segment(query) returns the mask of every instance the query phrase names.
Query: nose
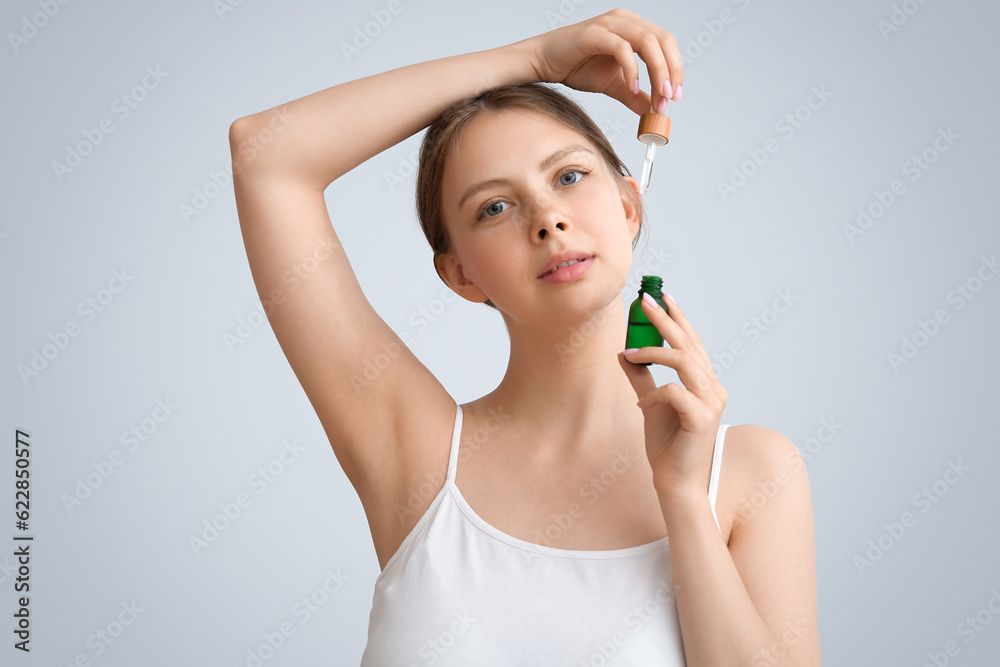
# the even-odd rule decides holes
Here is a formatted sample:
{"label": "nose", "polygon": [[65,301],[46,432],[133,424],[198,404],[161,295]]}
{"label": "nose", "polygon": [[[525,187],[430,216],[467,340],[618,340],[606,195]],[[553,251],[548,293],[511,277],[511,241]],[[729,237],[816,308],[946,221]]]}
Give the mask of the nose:
{"label": "nose", "polygon": [[540,240],[544,239],[556,230],[564,232],[568,229],[568,224],[564,221],[561,221],[553,223],[540,223],[535,225],[536,229],[532,237]]}
{"label": "nose", "polygon": [[561,232],[567,231],[569,227],[569,222],[561,206],[556,204],[551,194],[545,194],[532,199],[527,205],[527,217],[530,221],[531,238],[535,240],[542,240],[557,230]]}

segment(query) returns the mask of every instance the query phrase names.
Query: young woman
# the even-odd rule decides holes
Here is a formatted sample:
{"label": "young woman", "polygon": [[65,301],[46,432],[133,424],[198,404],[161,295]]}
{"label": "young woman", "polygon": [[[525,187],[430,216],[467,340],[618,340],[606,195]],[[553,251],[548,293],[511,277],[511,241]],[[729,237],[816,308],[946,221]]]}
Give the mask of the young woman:
{"label": "young woman", "polygon": [[[322,422],[338,460],[364,505],[381,571],[376,583],[363,665],[820,665],[812,516],[807,471],[792,442],[763,426],[721,424],[727,396],[692,325],[669,295],[668,311],[647,303],[643,308],[667,345],[622,351],[627,319],[621,296],[644,215],[635,181],[583,109],[545,83],[612,96],[638,115],[680,99],[684,75],[674,35],[634,14],[619,10],[499,48],[416,64],[345,83],[235,121],[230,130],[238,213],[254,281],[280,345]],[[497,309],[512,342],[508,368],[498,388],[461,406],[370,306],[330,223],[323,192],[330,183],[372,157],[425,128],[417,187],[418,212],[441,279],[462,297]],[[681,381],[657,387],[644,362],[669,366]],[[290,288],[285,273],[310,257],[317,268]],[[641,91],[635,52],[647,63],[652,93]],[[383,359],[376,378],[362,372],[375,358]]]}

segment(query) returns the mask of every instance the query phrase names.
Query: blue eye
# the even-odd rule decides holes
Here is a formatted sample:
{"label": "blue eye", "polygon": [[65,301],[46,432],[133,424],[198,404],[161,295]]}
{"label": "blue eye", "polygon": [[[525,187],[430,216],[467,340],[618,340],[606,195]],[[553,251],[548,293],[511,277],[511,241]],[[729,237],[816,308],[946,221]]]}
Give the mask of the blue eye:
{"label": "blue eye", "polygon": [[571,183],[562,183],[565,185],[574,185],[579,183],[584,175],[591,173],[592,171],[578,167],[570,167],[559,174],[557,180],[566,175],[575,173],[581,175]]}
{"label": "blue eye", "polygon": [[[483,209],[483,215],[484,214],[491,209],[497,205],[507,203],[502,201],[496,201],[486,205]],[[507,209],[501,209],[503,210],[497,211],[496,215],[486,215],[486,217],[495,217]],[[484,217],[481,214],[479,217]]]}
{"label": "blue eye", "polygon": [[[590,170],[575,167],[571,167],[559,174],[556,180],[561,180],[563,176],[573,173],[580,174],[580,177],[571,182],[567,183],[563,182],[562,185],[574,185],[580,182],[582,176],[591,173]],[[497,204],[508,203],[501,200],[494,200],[493,202],[489,202],[483,206],[480,210],[477,220],[486,217],[497,217],[506,209],[502,209],[494,215],[488,215],[487,212]]]}
{"label": "blue eye", "polygon": [[[577,170],[574,170],[570,171],[564,172],[559,176],[560,180],[563,176],[575,173],[581,174],[584,172]],[[571,183],[566,183],[564,184],[570,185],[575,183],[579,181],[579,179],[577,179]]]}

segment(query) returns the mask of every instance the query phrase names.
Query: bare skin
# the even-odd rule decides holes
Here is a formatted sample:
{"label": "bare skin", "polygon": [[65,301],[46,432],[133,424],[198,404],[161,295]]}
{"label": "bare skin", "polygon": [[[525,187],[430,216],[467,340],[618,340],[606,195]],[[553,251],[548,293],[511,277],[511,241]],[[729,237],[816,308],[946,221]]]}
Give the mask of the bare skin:
{"label": "bare skin", "polygon": [[[548,546],[586,550],[625,548],[669,536],[678,611],[688,665],[743,664],[774,643],[788,620],[803,621],[808,629],[776,665],[819,666],[811,508],[807,478],[793,444],[776,431],[753,425],[733,426],[727,434],[717,504],[721,534],[711,514],[707,493],[711,448],[726,396],[705,363],[707,355],[679,307],[676,318],[648,313],[671,347],[645,348],[634,359],[673,367],[684,385],[659,387],[622,356],[625,322],[621,295],[639,219],[623,188],[599,162],[575,152],[540,170],[540,160],[581,137],[560,124],[531,113],[504,112],[477,117],[461,137],[461,149],[448,163],[443,194],[453,249],[436,267],[455,292],[474,303],[490,299],[499,308],[512,340],[507,372],[494,392],[466,404],[461,447],[474,452],[459,463],[456,485],[484,521],[516,537],[536,543],[552,512],[562,512],[589,479],[613,465],[616,455],[633,461],[570,530]],[[453,103],[499,85],[542,80],[613,97],[638,115],[680,91],[684,73],[674,35],[630,12],[618,10],[500,48],[422,63],[348,82],[236,121],[230,129],[236,201],[250,268],[274,333],[325,429],[335,453],[365,508],[378,561],[383,568],[428,507],[447,468],[456,401],[375,312],[363,294],[329,218],[323,192],[335,179],[422,129]],[[555,285],[537,279],[552,254],[579,249],[595,256],[587,273],[572,281]],[[751,492],[778,473],[784,474],[780,492],[752,515],[742,511]],[[311,256],[317,267],[303,287],[288,287],[282,276]],[[460,208],[459,200],[469,184],[502,176],[512,182],[484,190]],[[571,354],[558,354],[557,347],[588,322],[593,330]],[[389,349],[394,360],[373,379],[363,379],[366,364]],[[511,416],[483,442],[471,438],[499,412]],[[650,71],[650,93],[637,90],[636,52]],[[492,216],[476,218],[489,200]]]}

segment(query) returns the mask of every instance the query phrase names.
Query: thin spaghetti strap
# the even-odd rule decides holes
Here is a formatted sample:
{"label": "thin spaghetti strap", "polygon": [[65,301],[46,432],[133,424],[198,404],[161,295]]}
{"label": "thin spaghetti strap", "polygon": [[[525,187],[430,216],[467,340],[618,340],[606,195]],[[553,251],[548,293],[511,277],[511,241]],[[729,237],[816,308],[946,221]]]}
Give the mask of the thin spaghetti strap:
{"label": "thin spaghetti strap", "polygon": [[708,492],[713,515],[721,533],[721,526],[719,522],[715,507],[718,488],[720,469],[721,465],[725,434],[728,427],[728,424],[721,424],[718,431],[714,449],[709,488]]}
{"label": "thin spaghetti strap", "polygon": [[453,484],[456,475],[459,446],[461,435],[463,416],[462,406],[456,403],[456,414],[453,434],[450,449],[449,461],[446,480],[445,484]]}

